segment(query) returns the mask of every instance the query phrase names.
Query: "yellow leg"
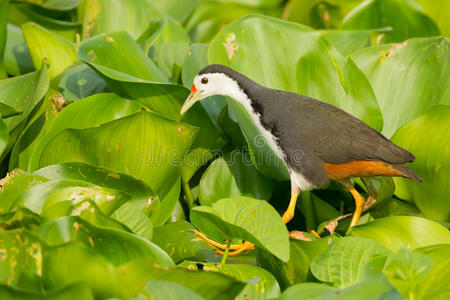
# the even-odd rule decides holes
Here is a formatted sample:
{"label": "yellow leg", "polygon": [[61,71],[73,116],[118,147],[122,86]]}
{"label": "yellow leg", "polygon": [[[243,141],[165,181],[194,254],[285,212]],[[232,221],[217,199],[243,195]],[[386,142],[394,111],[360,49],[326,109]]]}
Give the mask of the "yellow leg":
{"label": "yellow leg", "polygon": [[298,188],[296,183],[294,182],[292,178],[291,179],[291,196],[288,208],[282,217],[284,224],[287,224],[294,217],[297,200],[298,197],[300,193],[300,189]]}
{"label": "yellow leg", "polygon": [[[254,249],[254,244],[253,244],[249,242],[245,242],[242,244],[238,246],[241,246],[237,250],[229,252],[228,255],[229,256],[235,256],[245,251],[252,250]],[[215,253],[222,255],[224,255],[224,252],[219,250],[215,250]]]}
{"label": "yellow leg", "polygon": [[[226,248],[226,244],[221,244],[207,237],[202,233],[198,231],[195,231],[194,234],[199,237],[201,238],[207,243],[211,245],[220,249],[225,250]],[[231,244],[230,246],[230,250],[237,250],[241,248],[245,243],[241,244]]]}
{"label": "yellow leg", "polygon": [[355,201],[355,209],[351,222],[350,227],[356,226],[358,223],[366,201],[364,197],[355,189],[350,179],[344,179],[337,182],[339,182],[347,188],[348,190],[352,195]]}

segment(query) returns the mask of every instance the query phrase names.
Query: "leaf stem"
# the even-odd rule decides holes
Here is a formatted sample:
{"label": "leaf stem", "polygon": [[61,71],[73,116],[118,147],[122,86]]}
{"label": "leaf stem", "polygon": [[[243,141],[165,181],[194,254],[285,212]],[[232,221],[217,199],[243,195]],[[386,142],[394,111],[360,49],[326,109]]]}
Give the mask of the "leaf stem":
{"label": "leaf stem", "polygon": [[220,265],[221,266],[226,263],[226,261],[229,251],[231,244],[231,238],[228,242],[227,240],[227,245],[222,258]]}
{"label": "leaf stem", "polygon": [[194,200],[195,200],[192,194],[192,192],[189,183],[182,178],[181,178],[183,190],[186,197],[185,196],[185,201],[188,207],[189,212],[193,206]]}

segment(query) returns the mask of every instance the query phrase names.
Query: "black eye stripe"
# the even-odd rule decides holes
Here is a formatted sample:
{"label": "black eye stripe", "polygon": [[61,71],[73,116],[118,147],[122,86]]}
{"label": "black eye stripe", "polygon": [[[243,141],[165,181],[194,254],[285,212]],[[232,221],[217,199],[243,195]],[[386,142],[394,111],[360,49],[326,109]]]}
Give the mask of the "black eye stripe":
{"label": "black eye stripe", "polygon": [[206,78],[202,78],[201,81],[202,84],[207,84],[208,83],[208,79],[205,77]]}

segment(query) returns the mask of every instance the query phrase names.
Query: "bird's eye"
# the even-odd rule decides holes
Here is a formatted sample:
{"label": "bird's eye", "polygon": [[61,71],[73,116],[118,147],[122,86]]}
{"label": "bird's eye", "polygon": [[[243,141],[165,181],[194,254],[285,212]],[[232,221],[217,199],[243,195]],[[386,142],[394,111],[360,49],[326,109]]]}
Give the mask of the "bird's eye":
{"label": "bird's eye", "polygon": [[201,79],[201,83],[203,84],[207,84],[208,83],[208,79],[205,77]]}

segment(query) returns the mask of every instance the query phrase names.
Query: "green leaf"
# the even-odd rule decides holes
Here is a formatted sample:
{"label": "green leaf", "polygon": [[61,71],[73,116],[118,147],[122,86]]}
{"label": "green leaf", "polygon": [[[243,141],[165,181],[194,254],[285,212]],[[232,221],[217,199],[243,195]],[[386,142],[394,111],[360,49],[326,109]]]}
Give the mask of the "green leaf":
{"label": "green leaf", "polygon": [[219,200],[212,204],[212,207],[206,206],[201,206],[193,208],[190,216],[192,224],[198,228],[203,233],[209,237],[221,242],[234,239],[242,239],[253,243],[258,247],[265,249],[283,261],[288,261],[289,257],[289,241],[286,228],[279,215],[273,207],[265,201],[244,197],[236,197]]}
{"label": "green leaf", "polygon": [[381,255],[391,255],[390,251],[376,241],[364,238],[344,237],[333,241],[326,251],[320,255],[315,257],[311,264],[311,270],[314,276],[321,281],[332,283],[334,286],[343,288],[351,285],[364,279],[364,270],[366,265],[371,258]]}
{"label": "green leaf", "polygon": [[244,196],[264,200],[269,200],[272,192],[273,182],[260,174],[254,167],[248,154],[240,152],[234,151],[213,161],[203,174],[199,184],[198,197],[202,205],[210,205],[220,199],[240,196]]}
{"label": "green leaf", "polygon": [[169,15],[174,18],[180,22],[184,22],[195,9],[202,0],[183,1],[185,0],[160,0],[158,1],[154,1],[154,5],[164,13]]}
{"label": "green leaf", "polygon": [[412,298],[417,299],[413,295],[417,294],[416,290],[421,290],[421,283],[425,281],[429,276],[433,267],[433,261],[430,257],[402,248],[394,258],[389,262],[386,265],[383,272],[391,283],[399,292],[404,298]]}
{"label": "green leaf", "polygon": [[[368,81],[351,59],[346,59],[326,42],[319,34],[308,27],[275,19],[268,17],[251,15],[240,19],[232,23],[219,33],[211,43],[208,52],[208,62],[213,63],[220,63],[228,66],[248,76],[257,82],[268,87],[300,93],[326,102],[337,106],[349,112],[376,129],[380,129],[382,125],[382,118],[374,95]],[[229,101],[255,157],[254,161],[261,162],[261,166],[256,165],[263,174],[280,179],[287,179],[287,173],[283,163],[276,159],[267,145],[260,146],[256,137],[259,133],[244,109],[234,101]],[[275,35],[277,47],[272,47]],[[268,157],[272,161],[267,162]]]}
{"label": "green leaf", "polygon": [[450,234],[446,228],[435,222],[423,218],[406,216],[394,216],[378,219],[352,228],[349,234],[349,236],[370,238],[382,244],[391,251],[396,252],[402,247],[411,249],[444,243],[450,243]]}
{"label": "green leaf", "polygon": [[80,1],[81,0],[17,0],[17,1],[33,3],[33,4],[38,5],[44,8],[51,10],[63,11],[70,10],[75,8],[79,5]]}
{"label": "green leaf", "polygon": [[149,57],[153,60],[155,64],[170,81],[174,83],[178,82],[180,78],[177,78],[176,75],[180,76],[181,67],[189,50],[189,43],[183,42],[168,42],[164,43],[159,43],[151,47],[149,51]]}
{"label": "green leaf", "polygon": [[378,274],[356,284],[343,289],[334,289],[328,285],[313,283],[304,283],[295,285],[284,291],[280,299],[282,300],[293,299],[305,300],[310,299],[344,300],[349,299],[384,299],[401,300],[402,297],[382,274]]}
{"label": "green leaf", "polygon": [[348,13],[343,22],[342,29],[372,29],[390,26],[393,30],[390,32],[386,33],[386,42],[399,42],[413,37],[434,36],[440,34],[439,30],[435,23],[427,16],[416,9],[415,5],[411,5],[411,1],[403,0],[371,0],[365,1]]}
{"label": "green leaf", "polygon": [[3,120],[4,119],[0,119],[0,156],[2,155],[4,150],[6,149],[9,138],[9,134],[8,129],[6,125]]}
{"label": "green leaf", "polygon": [[450,175],[450,148],[443,145],[448,145],[450,142],[450,107],[442,105],[439,105],[432,108],[426,113],[402,126],[394,135],[392,139],[395,143],[409,150],[416,156],[416,160],[409,167],[424,180],[420,183],[406,180],[395,179],[396,189],[395,194],[402,198],[413,201],[426,218],[433,220],[446,222],[450,222],[450,208],[448,204],[448,179]]}
{"label": "green leaf", "polygon": [[[179,176],[170,188],[165,194],[163,198],[151,198],[147,201],[150,202],[150,208],[151,212],[150,219],[152,223],[155,227],[163,225],[171,216],[176,207],[178,202],[181,189],[181,181]],[[155,209],[152,208],[152,204],[156,206],[157,202],[159,206]],[[161,200],[160,202],[157,200]]]}
{"label": "green leaf", "polygon": [[58,84],[58,89],[62,94],[65,100],[69,102],[73,102],[87,97],[91,95],[110,91],[109,90],[104,80],[93,70],[84,64],[76,64],[67,69],[60,75],[61,79]]}
{"label": "green leaf", "polygon": [[116,173],[110,170],[82,163],[63,163],[42,168],[34,172],[34,174],[53,180],[75,180],[95,184],[95,185],[112,189],[118,190],[133,196],[131,200],[143,200],[147,201],[151,196],[157,198],[157,195],[142,181],[125,174]]}
{"label": "green leaf", "polygon": [[[384,122],[383,134],[389,137],[401,126],[425,112],[437,104],[450,104],[447,79],[450,75],[449,52],[448,40],[442,36],[433,38],[420,38],[408,40],[401,44],[393,44],[367,48],[356,52],[351,56],[366,75],[373,88],[383,114]],[[396,105],[391,105],[394,100]],[[403,71],[408,68],[408,72]]]}
{"label": "green leaf", "polygon": [[[79,55],[81,59],[102,74],[113,90],[120,94],[125,94],[129,97],[137,100],[150,109],[167,118],[177,121],[181,120],[180,111],[181,107],[190,92],[183,86],[168,84],[166,78],[156,66],[147,57],[131,37],[125,32],[117,32],[109,35],[102,35],[85,41],[81,44]],[[212,150],[219,150],[225,143],[223,136],[200,105],[196,105],[193,109],[183,116],[183,121],[201,128],[191,148],[193,160],[185,160],[181,169],[181,174],[184,180],[188,181],[199,167],[212,158]],[[112,61],[111,57],[118,57]]]}
{"label": "green leaf", "polygon": [[27,289],[21,290],[16,289],[9,286],[0,285],[0,295],[3,299],[22,300],[75,300],[79,299],[94,300],[94,296],[89,288],[86,284],[78,282],[68,286],[62,288],[53,292],[46,293],[45,295],[30,292]]}
{"label": "green leaf", "polygon": [[426,0],[416,0],[416,2],[422,6],[425,14],[432,18],[434,22],[438,25],[440,30],[442,34],[448,37],[450,34],[450,23],[448,17],[448,12],[450,9],[450,3],[445,0],[441,0],[430,2]]}
{"label": "green leaf", "polygon": [[82,19],[82,31],[84,39],[103,33],[108,33],[120,30],[126,30],[132,37],[137,38],[144,32],[148,25],[150,20],[163,16],[153,5],[151,1],[131,0],[119,0],[112,3],[107,0],[86,0],[79,9]]}
{"label": "green leaf", "polygon": [[79,31],[79,23],[75,21],[71,21],[73,18],[70,12],[59,12],[45,9],[32,4],[17,2],[15,1],[10,3],[8,11],[8,22],[12,24],[21,27],[24,23],[33,22],[62,37],[70,41],[74,42],[76,38],[76,35]]}
{"label": "green leaf", "polygon": [[205,299],[189,289],[181,285],[174,282],[163,281],[159,280],[149,280],[146,284],[146,290],[150,297],[155,300],[200,300]]}
{"label": "green leaf", "polygon": [[[14,130],[19,131],[24,127],[26,120],[33,109],[43,97],[48,89],[49,83],[47,68],[44,64],[40,70],[32,73],[11,78],[0,81],[0,101],[5,104],[22,113],[19,115],[10,117],[4,121],[7,126],[10,133]],[[15,141],[17,134],[14,134],[15,139],[10,140],[8,147],[9,149]]]}
{"label": "green leaf", "polygon": [[[134,234],[119,230],[110,228],[103,228],[97,227],[78,217],[72,216],[70,217],[63,217],[47,222],[36,229],[35,232],[48,242],[52,246],[64,245],[71,242],[80,242],[90,249],[101,255],[115,266],[118,266],[133,260],[147,257],[161,266],[168,267],[174,266],[173,262],[167,254],[157,246],[151,242]],[[60,272],[64,272],[62,267]]]}
{"label": "green leaf", "polygon": [[445,299],[450,297],[450,290],[447,288],[450,284],[450,280],[448,276],[446,276],[447,271],[450,267],[450,259],[448,255],[450,249],[450,245],[446,244],[436,245],[417,249],[414,251],[429,256],[433,261],[433,268],[431,273],[426,280],[421,282],[416,292],[418,299]]}
{"label": "green leaf", "polygon": [[358,30],[327,30],[319,31],[319,33],[337,49],[342,55],[347,56],[351,54],[357,50],[363,48],[376,45],[383,44],[385,39],[386,34],[392,29],[388,27],[380,29]]}
{"label": "green leaf", "polygon": [[7,39],[7,19],[6,19],[9,0],[2,0],[0,3],[0,79],[7,77],[7,72],[4,63],[4,56]]}
{"label": "green leaf", "polygon": [[186,124],[173,122],[163,118],[153,113],[143,111],[133,115],[110,122],[94,128],[82,129],[65,129],[55,136],[46,146],[40,158],[40,167],[58,163],[71,162],[82,162],[110,169],[116,172],[130,175],[147,183],[162,199],[170,189],[178,176],[178,167],[190,145],[196,132],[195,128]]}
{"label": "green leaf", "polygon": [[40,274],[42,265],[42,246],[38,238],[26,231],[20,229],[14,230],[0,231],[0,241],[1,245],[0,252],[0,283],[15,286],[20,286],[20,281],[26,274],[24,273],[35,274]]}
{"label": "green leaf", "polygon": [[34,186],[42,183],[48,181],[48,179],[38,175],[34,175],[23,171],[18,169],[11,171],[11,173],[7,174],[2,183],[2,188],[0,191],[0,213],[4,213],[8,212],[15,207],[16,203],[23,193],[29,189]]}
{"label": "green leaf", "polygon": [[18,75],[27,73],[31,72],[35,70],[33,64],[28,48],[23,37],[22,30],[18,27],[11,24],[7,24],[7,39],[5,49],[4,60],[5,68],[8,74],[17,76]]}
{"label": "green leaf", "polygon": [[51,80],[58,75],[68,67],[77,61],[74,45],[69,41],[61,37],[60,37],[35,23],[27,23],[22,26],[23,34],[25,40],[31,55],[33,63],[36,69],[40,69],[43,60],[47,60],[50,64],[49,71],[49,76]]}
{"label": "green leaf", "polygon": [[117,295],[117,291],[119,286],[115,276],[116,272],[113,264],[104,257],[89,246],[85,246],[80,242],[73,242],[54,247],[47,248],[42,255],[42,278],[45,285],[50,291],[58,290],[73,283],[82,282],[88,286],[96,298],[105,298]]}
{"label": "green leaf", "polygon": [[194,233],[194,227],[189,223],[185,221],[178,221],[173,223],[169,223],[154,229],[153,242],[160,247],[171,256],[171,257],[177,264],[185,260],[198,261],[211,261],[220,262],[221,257],[220,257],[213,252],[215,248],[209,245],[199,238]]}
{"label": "green leaf", "polygon": [[121,206],[111,214],[111,217],[125,225],[135,233],[140,236],[150,241],[152,240],[153,232],[153,226],[147,215],[135,206],[127,202]]}
{"label": "green leaf", "polygon": [[183,286],[203,297],[207,299],[215,299],[224,300],[236,297],[240,292],[244,288],[245,284],[229,276],[215,272],[193,271],[183,268],[162,268],[147,260],[136,260],[122,266],[118,269],[121,285],[129,287],[122,291],[122,298],[129,298],[138,294],[140,290],[144,289],[148,280],[157,280],[173,282]]}
{"label": "green leaf", "polygon": [[143,106],[136,102],[128,100],[111,93],[101,94],[91,96],[71,104],[58,114],[48,130],[34,140],[32,145],[29,145],[23,154],[24,157],[22,163],[19,156],[19,167],[33,171],[38,169],[40,156],[47,145],[55,136],[65,129],[71,128],[82,129],[99,126],[104,123],[130,115],[141,110]]}
{"label": "green leaf", "polygon": [[211,263],[188,262],[184,262],[182,266],[195,270],[203,270],[209,272],[219,272],[227,275],[247,283],[246,287],[240,293],[237,298],[241,300],[248,299],[273,299],[280,296],[280,288],[278,283],[272,274],[265,270],[257,266],[241,264],[222,264],[222,265]]}

